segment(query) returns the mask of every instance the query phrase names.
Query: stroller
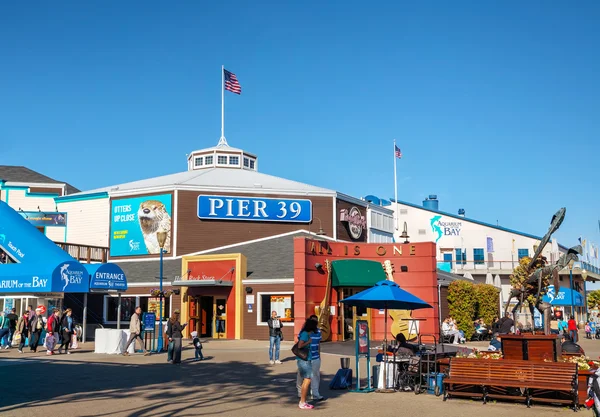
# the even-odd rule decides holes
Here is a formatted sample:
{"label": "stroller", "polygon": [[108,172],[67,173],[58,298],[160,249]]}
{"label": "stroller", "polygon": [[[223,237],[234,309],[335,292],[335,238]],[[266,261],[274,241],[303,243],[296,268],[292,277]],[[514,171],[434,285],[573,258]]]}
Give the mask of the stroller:
{"label": "stroller", "polygon": [[404,355],[396,357],[401,361],[397,374],[396,386],[399,391],[413,391],[420,383],[420,376],[419,372],[420,362],[420,357],[416,355]]}

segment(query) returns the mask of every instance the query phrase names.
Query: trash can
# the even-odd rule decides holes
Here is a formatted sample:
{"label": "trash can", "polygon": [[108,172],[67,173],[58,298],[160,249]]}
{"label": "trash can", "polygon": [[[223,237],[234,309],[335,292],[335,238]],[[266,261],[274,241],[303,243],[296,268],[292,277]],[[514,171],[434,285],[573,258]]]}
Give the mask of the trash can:
{"label": "trash can", "polygon": [[379,373],[379,369],[380,369],[379,365],[374,365],[372,368],[372,380],[373,378],[372,385],[374,387],[378,387]]}
{"label": "trash can", "polygon": [[342,369],[348,369],[350,366],[350,358],[346,357],[342,358],[340,358],[341,366]]}
{"label": "trash can", "polygon": [[438,396],[443,393],[443,379],[445,375],[442,373],[433,373],[429,376],[427,392],[429,394],[434,394]]}

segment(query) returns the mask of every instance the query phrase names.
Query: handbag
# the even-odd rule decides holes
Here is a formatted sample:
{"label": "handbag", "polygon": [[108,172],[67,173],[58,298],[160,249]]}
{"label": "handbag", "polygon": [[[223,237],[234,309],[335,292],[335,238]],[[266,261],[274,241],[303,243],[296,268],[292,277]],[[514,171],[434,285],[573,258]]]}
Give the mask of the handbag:
{"label": "handbag", "polygon": [[309,360],[308,359],[308,350],[299,348],[298,343],[300,342],[296,342],[292,348],[292,353],[299,358],[305,361]]}

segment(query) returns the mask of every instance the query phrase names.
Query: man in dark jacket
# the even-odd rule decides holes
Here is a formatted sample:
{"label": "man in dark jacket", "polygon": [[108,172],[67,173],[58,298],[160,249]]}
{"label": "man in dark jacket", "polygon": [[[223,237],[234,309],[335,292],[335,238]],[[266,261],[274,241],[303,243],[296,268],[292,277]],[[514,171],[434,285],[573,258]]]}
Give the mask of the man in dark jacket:
{"label": "man in dark jacket", "polygon": [[[269,335],[270,342],[269,355],[270,364],[281,364],[281,361],[279,360],[280,352],[280,343],[283,338],[282,330],[283,324],[277,315],[277,311],[272,311],[271,318],[268,319]],[[273,359],[273,347],[275,347],[275,362]]]}
{"label": "man in dark jacket", "polygon": [[514,321],[510,318],[510,314],[506,314],[498,323],[498,333],[501,334],[510,334],[511,330],[514,325]]}
{"label": "man in dark jacket", "polygon": [[12,346],[13,337],[16,331],[17,322],[19,318],[16,313],[16,308],[12,308],[11,312],[6,316],[9,320],[9,336],[8,338],[9,346]]}
{"label": "man in dark jacket", "polygon": [[585,354],[583,349],[577,343],[573,342],[570,336],[565,334],[563,334],[562,339],[562,343],[561,348],[563,352],[568,353],[579,353],[583,355]]}
{"label": "man in dark jacket", "polygon": [[41,335],[45,325],[43,321],[43,318],[41,314],[41,309],[35,309],[35,314],[33,318],[30,322],[30,348],[32,352],[36,352],[39,342]]}

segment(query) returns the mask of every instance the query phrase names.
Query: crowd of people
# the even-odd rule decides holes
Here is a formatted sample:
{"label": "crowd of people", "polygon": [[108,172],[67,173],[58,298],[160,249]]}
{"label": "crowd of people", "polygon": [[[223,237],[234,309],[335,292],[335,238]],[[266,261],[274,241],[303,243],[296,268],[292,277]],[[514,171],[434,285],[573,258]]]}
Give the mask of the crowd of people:
{"label": "crowd of people", "polygon": [[51,355],[55,354],[55,347],[58,346],[58,353],[62,354],[64,349],[65,354],[70,354],[69,349],[77,347],[77,339],[75,329],[75,324],[72,317],[72,310],[68,308],[61,314],[60,310],[56,309],[52,310],[48,318],[43,317],[41,308],[35,309],[30,305],[22,316],[18,316],[14,307],[10,313],[0,312],[0,346],[5,349],[9,349],[15,344],[17,344],[19,353],[23,353],[26,343],[29,347],[31,352],[37,352],[43,332],[46,332],[44,341],[44,345],[47,350],[47,355]]}

